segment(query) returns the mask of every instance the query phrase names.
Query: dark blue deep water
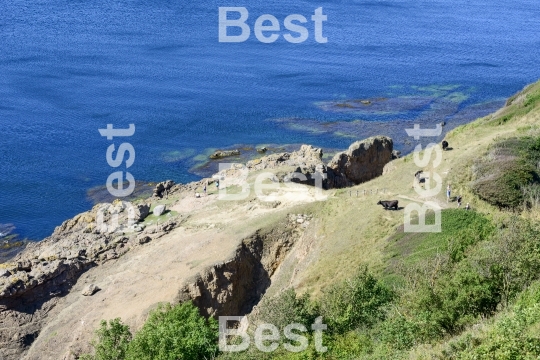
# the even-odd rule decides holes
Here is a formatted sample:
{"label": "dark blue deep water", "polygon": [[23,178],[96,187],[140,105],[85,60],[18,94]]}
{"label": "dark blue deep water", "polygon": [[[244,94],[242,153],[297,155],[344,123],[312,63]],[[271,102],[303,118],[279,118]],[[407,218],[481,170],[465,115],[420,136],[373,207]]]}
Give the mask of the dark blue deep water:
{"label": "dark blue deep water", "polygon": [[[357,138],[388,132],[396,139],[396,148],[411,151],[404,139],[404,124],[416,121],[431,124],[445,120],[447,129],[487,114],[503,104],[504,99],[540,77],[540,8],[537,0],[494,1],[482,0],[297,1],[184,1],[48,0],[36,1],[0,1],[0,223],[0,227],[35,240],[49,235],[56,225],[93,205],[87,190],[103,185],[113,169],[106,164],[105,155],[109,142],[97,132],[109,122],[120,128],[135,123],[137,133],[128,140],[136,149],[136,160],[130,171],[138,181],[158,181],[170,178],[178,182],[192,181],[203,175],[197,168],[211,149],[247,145],[309,143],[327,148],[344,148]],[[322,30],[329,43],[319,45],[313,38],[313,24],[308,22],[309,39],[301,44],[288,44],[282,37],[273,44],[260,44],[253,35],[246,43],[232,44],[218,43],[218,6],[246,6],[250,14],[248,22],[252,27],[258,15],[269,13],[281,20],[294,12],[310,18],[317,6],[329,17]],[[394,101],[383,111],[355,110],[334,106],[341,101],[381,97]]]}

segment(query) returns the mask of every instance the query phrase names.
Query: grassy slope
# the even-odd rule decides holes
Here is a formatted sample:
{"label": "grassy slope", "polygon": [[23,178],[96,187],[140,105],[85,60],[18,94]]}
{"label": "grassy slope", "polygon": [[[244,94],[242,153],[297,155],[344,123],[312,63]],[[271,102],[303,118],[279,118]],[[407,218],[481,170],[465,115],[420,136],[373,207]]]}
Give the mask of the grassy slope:
{"label": "grassy slope", "polygon": [[[317,260],[301,275],[295,286],[301,291],[309,291],[315,294],[334,281],[336,277],[344,277],[361,264],[368,264],[371,268],[382,271],[387,267],[389,238],[403,222],[403,211],[385,211],[375,203],[380,199],[398,199],[401,207],[415,201],[434,201],[444,208],[454,208],[458,205],[454,202],[447,204],[445,190],[447,183],[452,185],[453,195],[462,194],[464,206],[468,201],[473,209],[496,219],[500,211],[472,194],[468,186],[471,174],[469,168],[475,158],[484,153],[494,140],[517,135],[540,134],[540,82],[527,87],[523,92],[510,99],[514,102],[495,113],[453,130],[446,137],[453,150],[444,152],[441,164],[435,170],[431,167],[423,168],[424,171],[436,171],[444,181],[440,194],[432,198],[421,199],[412,187],[414,173],[420,169],[415,163],[412,154],[392,162],[395,167],[390,173],[355,187],[336,191],[334,195],[326,201],[311,205],[311,210],[319,220],[316,236],[320,244],[320,252]],[[393,256],[400,256],[400,250],[392,248]],[[385,193],[380,193],[381,189],[387,189]],[[402,250],[409,251],[406,245]]]}
{"label": "grassy slope", "polygon": [[[332,191],[329,200],[303,206],[303,212],[311,212],[317,220],[309,233],[315,246],[315,258],[295,274],[292,284],[300,293],[307,291],[316,296],[338,280],[346,278],[360,265],[366,264],[390,283],[393,279],[391,273],[396,262],[413,263],[431,257],[440,250],[446,250],[448,243],[445,232],[455,234],[457,227],[470,228],[473,222],[467,223],[460,212],[453,212],[443,219],[443,234],[411,236],[399,231],[403,224],[403,211],[385,211],[375,203],[380,199],[398,199],[402,207],[412,202],[435,201],[443,208],[457,208],[456,202],[447,203],[445,189],[447,184],[452,184],[453,196],[459,194],[463,196],[463,204],[469,203],[474,210],[485,216],[479,216],[478,221],[485,217],[496,223],[505,216],[504,212],[480,199],[471,192],[469,185],[472,178],[471,166],[474,160],[485,153],[492,142],[513,136],[540,135],[540,82],[528,87],[508,101],[507,105],[496,113],[455,129],[445,136],[453,150],[444,152],[442,163],[435,169],[428,167],[421,170],[436,172],[443,178],[443,185],[439,194],[432,198],[421,199],[412,187],[413,174],[420,169],[415,164],[412,154],[392,162],[394,168],[390,173],[350,189]],[[497,336],[498,324],[516,315],[510,309],[454,338],[445,339],[441,344],[422,345],[410,351],[410,358],[429,358],[452,346],[473,333],[478,337]],[[540,327],[540,322],[521,326],[529,332]],[[522,217],[532,217],[540,221],[539,212],[523,212]],[[286,282],[276,280],[276,286],[282,288]]]}

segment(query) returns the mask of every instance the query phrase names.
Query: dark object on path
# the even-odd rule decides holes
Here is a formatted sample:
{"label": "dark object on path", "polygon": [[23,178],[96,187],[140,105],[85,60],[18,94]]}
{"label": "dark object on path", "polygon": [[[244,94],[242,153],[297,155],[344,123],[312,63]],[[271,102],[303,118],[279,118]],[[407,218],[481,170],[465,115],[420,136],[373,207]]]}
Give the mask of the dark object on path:
{"label": "dark object on path", "polygon": [[457,203],[458,207],[460,207],[462,202],[462,197],[460,194],[457,198]]}
{"label": "dark object on path", "polygon": [[384,201],[380,200],[377,204],[378,205],[382,205],[386,210],[390,209],[394,208],[392,209],[398,210],[398,200]]}
{"label": "dark object on path", "polygon": [[443,140],[442,143],[442,149],[446,151],[447,150],[449,145],[447,141],[445,140]]}
{"label": "dark object on path", "polygon": [[470,206],[469,203],[467,203],[465,209],[466,210],[470,210]]}

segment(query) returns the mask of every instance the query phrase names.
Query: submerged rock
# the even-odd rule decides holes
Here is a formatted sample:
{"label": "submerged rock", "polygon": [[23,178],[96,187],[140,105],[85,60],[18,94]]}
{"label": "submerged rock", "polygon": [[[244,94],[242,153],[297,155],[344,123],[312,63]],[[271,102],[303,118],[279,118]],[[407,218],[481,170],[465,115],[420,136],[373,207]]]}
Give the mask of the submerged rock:
{"label": "submerged rock", "polygon": [[220,150],[215,151],[214,153],[209,156],[211,160],[212,159],[219,159],[232,156],[236,156],[240,155],[240,151],[236,149],[234,150],[228,150],[224,151]]}

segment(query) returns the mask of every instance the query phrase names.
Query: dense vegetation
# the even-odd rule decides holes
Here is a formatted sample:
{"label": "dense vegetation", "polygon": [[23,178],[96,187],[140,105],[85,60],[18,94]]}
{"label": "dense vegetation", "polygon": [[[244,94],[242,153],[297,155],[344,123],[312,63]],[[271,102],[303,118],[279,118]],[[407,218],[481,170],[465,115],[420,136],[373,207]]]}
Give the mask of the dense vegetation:
{"label": "dense vegetation", "polygon": [[129,327],[125,325],[118,319],[112,320],[108,323],[102,320],[100,328],[96,332],[97,338],[92,344],[95,349],[95,355],[83,355],[82,360],[121,360],[125,359],[134,360],[188,360],[209,359],[217,353],[218,323],[213,319],[206,319],[199,314],[199,310],[189,302],[174,306],[169,304],[161,305],[150,314],[142,329],[132,336]]}
{"label": "dense vegetation", "polygon": [[[297,294],[290,288],[271,298],[266,298],[250,320],[253,325],[263,322],[272,323],[282,331],[285,326],[293,322],[303,324],[308,330],[309,347],[301,353],[287,352],[282,345],[273,353],[264,353],[251,346],[246,352],[217,354],[217,326],[214,320],[205,320],[191,303],[174,306],[162,306],[152,313],[143,328],[132,337],[130,330],[117,319],[108,324],[103,322],[94,345],[96,354],[86,359],[199,359],[217,357],[223,359],[356,359],[360,358],[379,359],[407,357],[410,350],[422,344],[432,344],[458,337],[437,355],[442,359],[461,359],[492,358],[505,359],[524,358],[503,355],[517,353],[533,357],[540,356],[540,338],[527,331],[531,326],[540,326],[540,285],[533,286],[540,278],[540,227],[534,222],[510,215],[496,226],[486,217],[476,212],[456,209],[443,211],[443,232],[439,234],[417,234],[410,236],[399,233],[391,239],[387,249],[391,260],[396,258],[396,252],[401,251],[399,262],[389,260],[387,269],[378,277],[364,267],[356,271],[351,278],[338,282],[316,299]],[[329,348],[326,353],[315,352],[310,325],[321,315],[328,327],[324,334],[324,344]],[[494,324],[483,336],[466,335],[471,326],[491,318],[496,319]],[[423,259],[419,257],[418,252],[424,253]],[[493,316],[502,311],[503,316]]]}

